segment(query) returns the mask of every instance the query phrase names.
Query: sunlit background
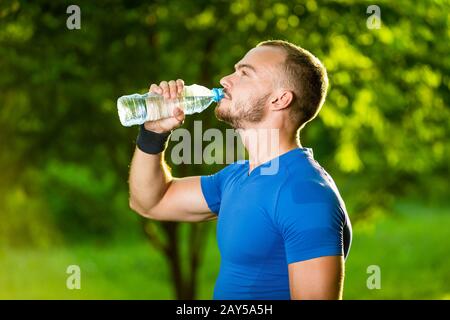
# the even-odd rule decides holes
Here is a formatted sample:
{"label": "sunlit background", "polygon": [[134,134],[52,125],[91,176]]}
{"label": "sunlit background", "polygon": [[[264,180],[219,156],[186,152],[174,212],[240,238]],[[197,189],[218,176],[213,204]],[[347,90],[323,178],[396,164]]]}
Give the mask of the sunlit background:
{"label": "sunlit background", "polygon": [[[217,88],[220,77],[233,71],[233,64],[261,40],[284,39],[310,50],[323,61],[328,70],[330,81],[328,98],[319,116],[304,129],[301,136],[302,145],[313,149],[315,157],[336,181],[353,223],[354,240],[346,266],[344,299],[450,299],[449,104],[450,70],[449,29],[449,1],[247,1],[181,1],[48,1],[1,1],[0,9],[0,299],[210,299],[220,263],[215,237],[215,222],[196,224],[151,222],[142,219],[129,209],[127,179],[137,128],[122,128],[117,115],[116,100],[120,95],[146,92],[151,83],[181,78],[188,84],[194,83]],[[172,174],[177,177],[213,173],[224,165],[172,165]],[[202,121],[203,128],[228,128],[216,120],[211,108],[200,114],[187,117],[183,127],[192,131],[194,121]],[[67,29],[68,5],[77,4],[81,11],[80,29]],[[71,265],[80,266],[81,289],[69,289],[67,268]],[[381,25],[377,26],[373,13],[366,13],[370,4],[380,8]],[[380,268],[380,286],[373,288],[371,266]]]}

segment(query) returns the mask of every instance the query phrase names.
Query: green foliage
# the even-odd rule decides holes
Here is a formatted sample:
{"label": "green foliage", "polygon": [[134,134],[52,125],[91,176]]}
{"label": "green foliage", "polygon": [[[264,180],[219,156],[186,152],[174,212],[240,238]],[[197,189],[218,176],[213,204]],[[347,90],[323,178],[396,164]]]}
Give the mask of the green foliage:
{"label": "green foliage", "polygon": [[[142,239],[136,239],[139,241],[114,243],[99,247],[88,243],[81,245],[35,250],[0,250],[0,299],[174,299],[175,295],[171,285],[169,271],[163,258]],[[353,247],[346,263],[346,273],[344,293],[344,299],[450,299],[450,284],[448,246],[444,240],[450,238],[450,230],[441,226],[450,224],[449,209],[422,207],[416,203],[399,205],[395,209],[395,214],[365,221],[355,230]],[[199,273],[199,299],[211,299],[214,285],[219,269],[219,253],[215,241],[213,241],[214,233],[210,233],[208,237],[205,260]],[[74,264],[81,267],[81,290],[67,290],[65,286],[67,266]],[[367,267],[371,265],[379,265],[381,273],[381,289],[368,290],[366,283],[368,276]]]}
{"label": "green foliage", "polygon": [[42,189],[45,195],[45,199],[53,216],[53,220],[65,237],[70,239],[79,241],[92,236],[105,240],[111,237],[111,233],[118,230],[117,225],[121,225],[123,232],[132,226],[130,219],[133,214],[122,216],[128,211],[128,202],[123,193],[116,193],[116,174],[109,172],[97,172],[88,167],[66,163],[62,164],[53,161],[48,163],[42,176],[45,180],[41,181]]}
{"label": "green foliage", "polygon": [[[354,222],[387,212],[399,198],[408,197],[420,201],[434,200],[437,204],[448,198],[450,112],[449,107],[450,72],[448,1],[379,1],[382,23],[380,30],[366,28],[368,1],[258,1],[244,0],[222,1],[136,1],[114,0],[104,2],[78,1],[81,11],[81,30],[67,30],[66,25],[68,1],[23,1],[13,0],[0,3],[0,165],[3,169],[0,178],[0,240],[3,245],[32,245],[46,247],[66,241],[73,242],[96,239],[107,241],[117,236],[140,232],[136,216],[128,208],[127,176],[137,129],[121,127],[114,103],[123,94],[146,91],[149,85],[164,80],[182,78],[187,84],[196,83],[216,87],[221,77],[231,72],[234,64],[259,41],[270,39],[285,39],[308,49],[323,61],[329,71],[330,87],[327,100],[317,119],[306,126],[301,135],[302,145],[313,148],[316,158],[335,179]],[[175,176],[214,173],[222,165],[171,165]],[[211,109],[201,114],[188,117],[183,127],[191,130],[195,120],[202,120],[203,129],[227,127],[216,120]]]}

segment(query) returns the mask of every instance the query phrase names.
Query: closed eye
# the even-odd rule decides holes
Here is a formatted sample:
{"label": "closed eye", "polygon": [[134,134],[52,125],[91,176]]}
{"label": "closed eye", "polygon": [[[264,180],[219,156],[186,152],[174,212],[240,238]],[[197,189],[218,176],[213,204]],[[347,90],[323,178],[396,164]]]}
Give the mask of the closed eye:
{"label": "closed eye", "polygon": [[237,73],[241,72],[239,73],[243,76],[249,76],[249,74],[243,70],[245,70],[245,68],[241,67],[242,68],[237,69],[239,68],[235,68],[235,72]]}

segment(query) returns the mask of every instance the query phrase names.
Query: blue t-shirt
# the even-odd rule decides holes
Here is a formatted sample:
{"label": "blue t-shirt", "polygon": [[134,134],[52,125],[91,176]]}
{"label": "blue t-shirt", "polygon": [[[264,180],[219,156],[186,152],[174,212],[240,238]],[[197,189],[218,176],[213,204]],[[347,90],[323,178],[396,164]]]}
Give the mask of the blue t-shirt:
{"label": "blue t-shirt", "polygon": [[232,163],[215,174],[201,177],[202,192],[211,211],[218,214],[217,229],[217,238],[221,259],[220,269],[214,291],[214,299],[290,299],[288,264],[319,257],[343,255],[346,259],[350,247],[351,239],[351,224],[346,211],[344,203],[333,180],[314,159],[311,148],[296,148],[253,169],[249,175],[249,161]]}

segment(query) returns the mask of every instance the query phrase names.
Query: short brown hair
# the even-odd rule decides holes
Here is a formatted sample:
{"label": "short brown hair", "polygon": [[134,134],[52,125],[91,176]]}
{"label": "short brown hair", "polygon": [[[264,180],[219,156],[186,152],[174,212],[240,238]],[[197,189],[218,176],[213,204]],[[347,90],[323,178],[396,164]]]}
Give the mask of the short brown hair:
{"label": "short brown hair", "polygon": [[325,100],[328,86],[328,79],[327,72],[324,66],[317,57],[308,51],[298,46],[283,40],[268,40],[259,43],[256,47],[263,46],[271,46],[280,48],[284,50],[286,54],[286,58],[283,66],[283,70],[286,77],[284,85],[293,90],[294,94],[294,98],[292,104],[292,115],[296,125],[301,129],[318,114]]}

